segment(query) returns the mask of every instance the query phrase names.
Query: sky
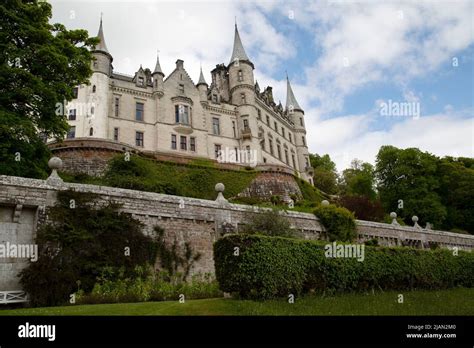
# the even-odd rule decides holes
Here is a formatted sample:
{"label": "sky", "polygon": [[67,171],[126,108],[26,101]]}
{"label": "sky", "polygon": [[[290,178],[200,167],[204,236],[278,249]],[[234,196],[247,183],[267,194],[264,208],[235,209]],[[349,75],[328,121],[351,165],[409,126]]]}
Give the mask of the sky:
{"label": "sky", "polygon": [[274,1],[242,1],[224,0],[202,1],[169,1],[157,0],[127,1],[117,0],[97,1],[87,0],[75,1],[53,0],[53,22],[63,23],[69,29],[86,29],[91,36],[96,36],[102,12],[106,45],[113,57],[114,71],[132,75],[142,66],[153,70],[158,52],[162,69],[167,76],[174,70],[176,59],[183,59],[185,69],[197,84],[201,64],[206,80],[210,82],[210,71],[219,63],[228,63],[231,55],[236,20],[244,47],[255,67],[254,74],[262,90],[269,85],[273,87],[274,99],[285,105],[287,72],[297,99],[305,114],[308,147],[311,153],[329,154],[341,172],[356,158],[374,164],[380,145],[391,145],[401,148],[416,147],[439,156],[474,157],[474,1],[378,1],[374,0]]}

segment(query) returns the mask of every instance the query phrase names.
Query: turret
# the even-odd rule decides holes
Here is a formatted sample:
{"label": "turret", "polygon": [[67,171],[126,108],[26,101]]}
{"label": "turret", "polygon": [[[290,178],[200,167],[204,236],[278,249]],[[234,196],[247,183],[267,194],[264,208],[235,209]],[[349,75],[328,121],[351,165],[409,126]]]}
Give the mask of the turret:
{"label": "turret", "polygon": [[164,93],[164,89],[163,80],[165,75],[162,71],[159,60],[159,57],[157,53],[157,59],[156,63],[155,68],[152,74],[153,82],[153,94],[157,94],[160,98]]}
{"label": "turret", "polygon": [[196,86],[197,86],[199,93],[201,102],[207,102],[208,86],[207,82],[206,82],[202,71],[202,67],[201,66],[200,73],[200,74],[198,82]]}
{"label": "turret", "polygon": [[287,77],[287,92],[286,109],[285,111],[294,123],[295,134],[294,132],[297,153],[299,170],[303,178],[313,184],[313,179],[312,177],[314,173],[313,169],[310,164],[309,153],[307,144],[305,123],[304,120],[304,112],[303,110],[297,101],[293,92],[288,76]]}
{"label": "turret", "polygon": [[101,16],[99,29],[97,37],[99,38],[99,42],[92,51],[92,55],[93,55],[95,59],[93,63],[93,72],[100,72],[108,76],[110,76],[112,69],[112,64],[113,58],[111,54],[110,54],[106,45],[103,31],[102,18]]}

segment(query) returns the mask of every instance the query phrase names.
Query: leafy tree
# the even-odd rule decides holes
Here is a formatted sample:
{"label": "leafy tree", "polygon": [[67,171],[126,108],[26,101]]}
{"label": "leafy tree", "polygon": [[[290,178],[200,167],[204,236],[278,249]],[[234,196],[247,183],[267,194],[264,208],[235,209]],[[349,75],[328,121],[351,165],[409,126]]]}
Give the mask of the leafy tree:
{"label": "leafy tree", "polygon": [[396,211],[404,220],[408,224],[412,224],[411,217],[416,214],[419,218],[422,225],[429,222],[440,228],[446,217],[447,212],[445,207],[442,203],[438,191],[440,184],[437,171],[438,167],[438,158],[426,152],[423,152],[416,148],[401,149],[391,146],[382,146],[379,151],[377,156],[375,173],[377,181],[377,186],[382,204],[386,212]]}
{"label": "leafy tree", "polygon": [[373,201],[376,197],[375,186],[375,178],[374,169],[372,165],[368,163],[365,163],[359,160],[354,159],[351,164],[351,168],[347,169],[343,171],[343,182],[341,191],[347,195],[352,196],[364,196]]}
{"label": "leafy tree", "polygon": [[310,154],[310,161],[311,165],[314,169],[314,173],[313,180],[315,186],[324,192],[330,194],[337,194],[337,176],[336,167],[335,163],[331,160],[328,154],[321,156],[317,154]]}
{"label": "leafy tree", "polygon": [[39,133],[49,137],[62,139],[69,128],[65,117],[64,102],[73,99],[73,87],[87,82],[92,73],[91,64],[93,57],[90,51],[98,42],[98,38],[89,38],[86,30],[67,30],[63,24],[49,24],[52,15],[51,4],[36,0],[5,0],[0,5],[1,30],[0,37],[0,160],[0,174],[36,177],[46,177],[49,153]]}
{"label": "leafy tree", "polygon": [[353,212],[356,218],[362,220],[382,222],[384,219],[384,211],[379,199],[371,200],[367,196],[351,195],[343,195],[338,200],[338,204]]}

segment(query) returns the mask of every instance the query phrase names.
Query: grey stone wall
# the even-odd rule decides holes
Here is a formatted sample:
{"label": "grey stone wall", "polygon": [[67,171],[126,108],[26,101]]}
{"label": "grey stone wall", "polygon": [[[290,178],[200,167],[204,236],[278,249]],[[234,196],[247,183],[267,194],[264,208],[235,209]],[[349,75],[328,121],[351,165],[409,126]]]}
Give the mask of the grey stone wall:
{"label": "grey stone wall", "polygon": [[[232,204],[221,201],[213,201],[100,186],[65,183],[47,184],[48,181],[8,176],[0,176],[0,243],[31,243],[34,239],[37,225],[43,221],[45,208],[54,205],[58,190],[73,189],[80,192],[90,192],[98,194],[104,202],[113,201],[120,203],[124,212],[131,214],[146,225],[143,233],[150,233],[155,225],[165,228],[165,235],[168,242],[176,241],[181,245],[188,241],[194,250],[201,253],[202,257],[195,265],[191,272],[193,274],[214,272],[212,248],[214,241],[225,233],[238,232],[250,214],[260,212],[261,208]],[[443,247],[457,247],[470,250],[474,248],[474,236],[438,231],[426,230],[362,221],[358,221],[359,240],[378,239],[381,245],[397,245],[408,244],[424,248],[434,241]],[[300,237],[306,239],[320,239],[324,230],[315,215],[296,212],[286,212],[286,216]],[[19,289],[17,273],[29,261],[22,260],[0,259],[0,291]]]}

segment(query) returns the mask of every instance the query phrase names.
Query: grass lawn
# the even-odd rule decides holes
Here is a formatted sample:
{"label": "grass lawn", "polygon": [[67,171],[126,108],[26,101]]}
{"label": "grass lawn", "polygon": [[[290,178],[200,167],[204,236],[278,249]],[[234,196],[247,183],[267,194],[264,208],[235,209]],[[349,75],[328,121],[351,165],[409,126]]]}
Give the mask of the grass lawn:
{"label": "grass lawn", "polygon": [[[87,305],[75,305],[59,307],[35,308],[26,308],[6,310],[0,310],[0,315],[162,315],[474,315],[474,289],[460,288],[440,291],[378,292],[374,294],[348,294],[324,297],[320,295],[314,295],[297,298],[293,305],[283,299],[262,302],[221,298],[194,300],[186,300],[185,304],[177,301]],[[404,294],[404,303],[398,303],[398,293]]]}

